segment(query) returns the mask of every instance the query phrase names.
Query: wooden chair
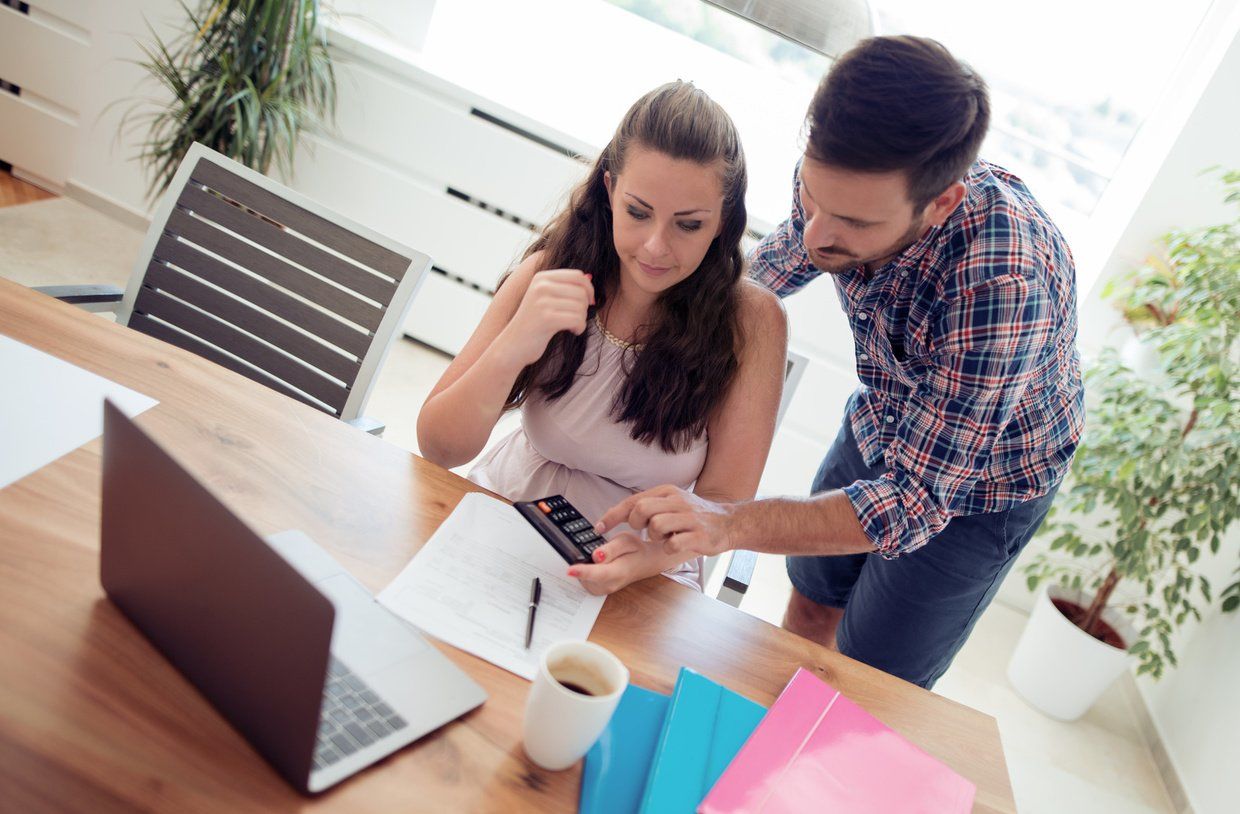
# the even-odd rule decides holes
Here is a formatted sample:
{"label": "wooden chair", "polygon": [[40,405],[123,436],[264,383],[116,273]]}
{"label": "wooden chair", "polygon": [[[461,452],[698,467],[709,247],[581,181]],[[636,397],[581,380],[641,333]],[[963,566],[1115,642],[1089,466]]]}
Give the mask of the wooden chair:
{"label": "wooden chair", "polygon": [[[702,581],[704,585],[722,561],[726,558],[728,563],[725,577],[717,595],[718,599],[734,607],[738,607],[751,583],[757,560],[757,553],[745,550],[737,550],[727,554],[706,558],[703,565]],[[808,358],[790,350],[787,353],[785,381],[777,414],[777,430],[789,406],[794,392],[808,364]]]}
{"label": "wooden chair", "polygon": [[339,216],[298,193],[197,143],[190,148],[155,214],[125,293],[115,286],[54,286],[37,289],[91,310],[115,310],[118,322],[191,351],[373,434],[382,434],[381,423],[361,417],[376,375],[431,263],[429,257]]}

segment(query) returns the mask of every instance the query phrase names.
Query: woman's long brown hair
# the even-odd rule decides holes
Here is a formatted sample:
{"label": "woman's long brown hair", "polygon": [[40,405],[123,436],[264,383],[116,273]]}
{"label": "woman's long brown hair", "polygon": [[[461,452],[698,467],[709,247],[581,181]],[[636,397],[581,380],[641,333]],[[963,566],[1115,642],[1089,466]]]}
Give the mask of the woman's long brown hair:
{"label": "woman's long brown hair", "polygon": [[[661,294],[643,334],[644,349],[630,360],[624,385],[612,406],[617,421],[631,423],[631,437],[647,445],[656,442],[667,452],[685,451],[705,430],[709,418],[725,394],[737,371],[739,287],[743,269],[741,239],[746,223],[745,195],[747,179],[742,146],[734,125],[722,108],[694,85],[678,81],[660,87],[642,97],[628,111],[608,145],[602,151],[585,181],[573,190],[568,207],[554,218],[524,254],[542,252],[541,269],[576,268],[592,274],[596,305],[589,310],[591,318],[619,288],[620,262],[614,247],[612,216],[603,173],[617,177],[623,170],[626,151],[636,144],[672,158],[712,166],[719,162],[723,189],[722,227],[695,272]],[[584,358],[588,336],[562,331],[551,340],[542,356],[519,374],[504,406],[521,406],[535,388],[551,401],[562,397],[571,387]]]}

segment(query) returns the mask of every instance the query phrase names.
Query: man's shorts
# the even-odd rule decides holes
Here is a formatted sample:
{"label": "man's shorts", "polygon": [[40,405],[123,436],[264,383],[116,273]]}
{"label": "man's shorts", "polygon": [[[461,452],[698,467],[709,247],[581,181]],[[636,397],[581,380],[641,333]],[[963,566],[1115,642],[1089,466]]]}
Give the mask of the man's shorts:
{"label": "man's shorts", "polygon": [[[945,672],[1020,553],[1044,519],[1058,486],[1047,494],[1000,512],[954,517],[926,546],[889,561],[875,553],[825,557],[787,557],[787,570],[795,590],[818,604],[846,609],[837,631],[837,646],[843,654],[929,689]],[[847,417],[818,471],[812,488],[814,494],[881,477],[886,467],[865,465]]]}

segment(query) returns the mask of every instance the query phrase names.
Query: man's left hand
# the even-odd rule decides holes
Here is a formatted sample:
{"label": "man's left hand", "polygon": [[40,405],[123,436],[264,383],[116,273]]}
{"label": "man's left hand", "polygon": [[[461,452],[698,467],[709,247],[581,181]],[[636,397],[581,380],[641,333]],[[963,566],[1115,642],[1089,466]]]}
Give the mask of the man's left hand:
{"label": "man's left hand", "polygon": [[649,543],[661,545],[666,554],[715,556],[734,547],[730,538],[731,505],[712,502],[692,493],[671,485],[665,485],[634,494],[607,511],[596,525],[595,530],[602,534],[624,522],[636,530],[646,529]]}

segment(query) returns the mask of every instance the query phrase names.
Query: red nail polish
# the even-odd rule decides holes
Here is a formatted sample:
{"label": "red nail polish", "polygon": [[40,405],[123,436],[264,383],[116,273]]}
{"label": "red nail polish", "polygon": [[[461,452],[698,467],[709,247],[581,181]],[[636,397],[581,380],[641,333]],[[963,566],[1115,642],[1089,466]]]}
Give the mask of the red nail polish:
{"label": "red nail polish", "polygon": [[604,562],[606,554],[600,550],[594,553],[595,559],[598,562]]}
{"label": "red nail polish", "polygon": [[570,568],[566,574],[570,577],[576,577],[578,574],[575,570],[571,569]]}

